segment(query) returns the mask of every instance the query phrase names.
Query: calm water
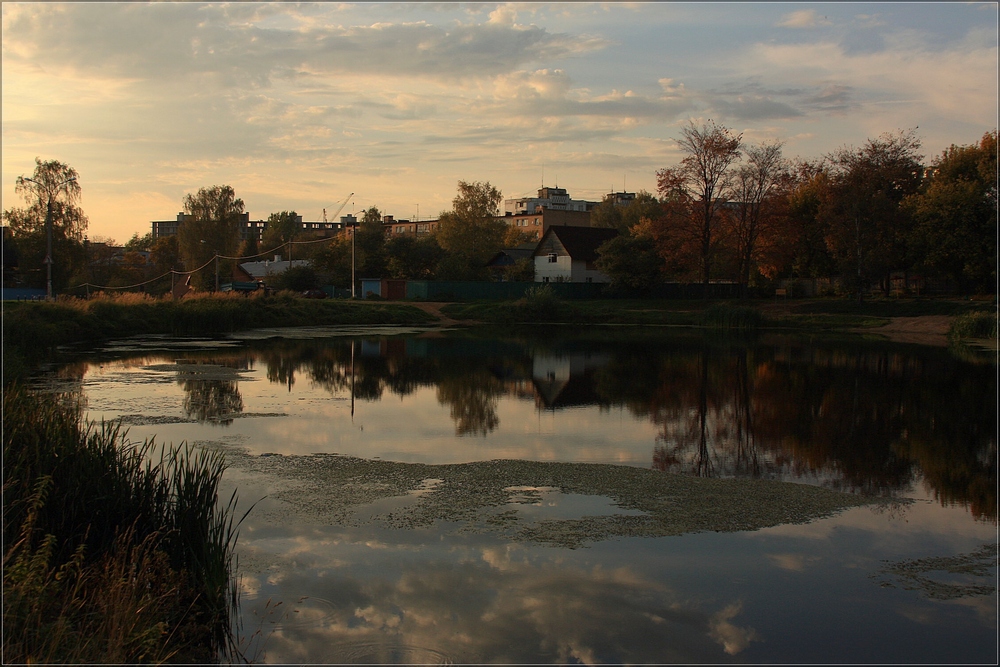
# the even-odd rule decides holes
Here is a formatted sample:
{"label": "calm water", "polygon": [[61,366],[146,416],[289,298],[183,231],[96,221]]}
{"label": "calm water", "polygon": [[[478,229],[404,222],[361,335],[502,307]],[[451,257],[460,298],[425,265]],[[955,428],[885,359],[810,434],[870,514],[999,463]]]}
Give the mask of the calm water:
{"label": "calm water", "polygon": [[[997,367],[928,347],[774,337],[747,342],[627,329],[552,329],[498,339],[472,333],[305,330],[258,332],[220,341],[146,338],[119,342],[50,371],[45,385],[80,396],[91,420],[122,418],[132,438],[224,448],[231,463],[226,482],[252,510],[241,529],[242,625],[246,655],[260,662],[753,663],[996,663],[997,654]],[[713,478],[773,480],[883,498],[880,502],[797,523],[762,521],[757,529],[733,530],[725,495],[709,495]],[[606,464],[607,492],[517,478],[517,464],[495,463],[506,481],[470,476],[468,498],[499,484],[501,499],[488,508],[467,506],[460,493],[431,521],[413,520],[470,463],[498,460]],[[663,513],[643,535],[628,528],[650,515],[620,500],[613,465],[697,478],[693,494],[705,503],[693,528],[665,528]],[[350,461],[361,470],[347,481],[336,472]]]}

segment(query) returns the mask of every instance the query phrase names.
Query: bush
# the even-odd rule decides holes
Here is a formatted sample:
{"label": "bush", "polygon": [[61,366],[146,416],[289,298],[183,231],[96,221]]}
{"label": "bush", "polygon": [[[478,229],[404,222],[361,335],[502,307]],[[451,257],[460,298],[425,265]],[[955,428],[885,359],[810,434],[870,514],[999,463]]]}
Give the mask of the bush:
{"label": "bush", "polygon": [[956,339],[967,338],[987,338],[996,339],[998,335],[998,321],[996,312],[974,311],[958,315],[953,321],[949,332],[949,336]]}

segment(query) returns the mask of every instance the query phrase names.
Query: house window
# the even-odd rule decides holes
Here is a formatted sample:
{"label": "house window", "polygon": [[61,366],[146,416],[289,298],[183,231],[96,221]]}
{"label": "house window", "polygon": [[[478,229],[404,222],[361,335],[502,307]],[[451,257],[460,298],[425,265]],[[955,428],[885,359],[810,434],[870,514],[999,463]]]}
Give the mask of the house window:
{"label": "house window", "polygon": [[591,283],[593,282],[593,278],[591,277],[587,277],[586,279],[586,283]]}
{"label": "house window", "polygon": [[548,263],[556,263],[557,261],[557,254],[553,253],[549,253],[551,254],[548,254]]}

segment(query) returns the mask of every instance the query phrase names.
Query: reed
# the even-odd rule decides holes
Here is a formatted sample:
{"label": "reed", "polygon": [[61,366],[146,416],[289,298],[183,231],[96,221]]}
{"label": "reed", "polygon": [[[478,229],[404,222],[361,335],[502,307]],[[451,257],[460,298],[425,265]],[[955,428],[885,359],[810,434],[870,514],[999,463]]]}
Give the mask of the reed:
{"label": "reed", "polygon": [[701,325],[712,329],[743,332],[752,332],[764,325],[764,318],[760,310],[747,306],[736,306],[723,303],[712,305],[701,314]]}
{"label": "reed", "polygon": [[996,339],[998,335],[998,321],[997,312],[977,311],[960,314],[954,318],[949,331],[949,335],[952,339],[979,338]]}
{"label": "reed", "polygon": [[234,550],[239,522],[233,522],[236,494],[223,507],[216,498],[225,463],[219,454],[195,451],[185,445],[163,450],[156,464],[150,456],[155,443],[131,444],[118,424],[83,424],[79,409],[56,397],[34,394],[15,384],[4,389],[4,504],[3,508],[4,560],[4,659],[22,662],[127,662],[183,658],[201,663],[234,646],[230,621],[238,602],[234,569]]}

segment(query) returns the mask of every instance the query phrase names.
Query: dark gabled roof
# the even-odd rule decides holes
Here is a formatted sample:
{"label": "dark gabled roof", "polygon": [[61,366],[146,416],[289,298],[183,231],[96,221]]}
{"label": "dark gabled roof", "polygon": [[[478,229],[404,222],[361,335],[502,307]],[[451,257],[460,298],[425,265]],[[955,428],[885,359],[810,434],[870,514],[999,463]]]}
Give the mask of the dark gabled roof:
{"label": "dark gabled roof", "polygon": [[[590,262],[596,260],[597,256],[596,250],[607,241],[618,236],[618,229],[606,228],[578,227],[567,226],[552,226],[546,231],[537,248],[541,248],[547,236],[554,234],[572,259]],[[536,254],[540,251],[536,249]]]}
{"label": "dark gabled roof", "polygon": [[524,259],[530,259],[533,255],[537,244],[533,242],[521,244],[513,248],[504,248],[499,251],[487,262],[486,266],[504,266],[513,265],[517,260]]}

